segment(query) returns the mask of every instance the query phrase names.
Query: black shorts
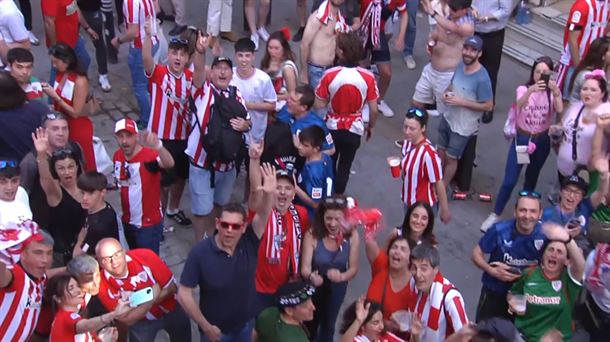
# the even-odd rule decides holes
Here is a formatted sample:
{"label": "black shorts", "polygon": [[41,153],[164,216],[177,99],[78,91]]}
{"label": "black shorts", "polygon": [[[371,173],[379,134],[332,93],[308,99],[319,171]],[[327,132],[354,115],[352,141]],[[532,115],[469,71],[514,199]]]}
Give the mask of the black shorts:
{"label": "black shorts", "polygon": [[379,44],[379,48],[376,50],[373,49],[372,43],[370,39],[367,43],[365,51],[366,59],[371,53],[371,63],[378,63],[378,62],[382,63],[391,61],[391,56],[388,41],[385,34],[382,31],[379,36],[380,41]]}
{"label": "black shorts", "polygon": [[162,186],[167,186],[171,185],[176,177],[184,180],[188,179],[189,169],[189,161],[188,157],[184,151],[187,147],[187,140],[162,140],[164,146],[170,153],[174,160],[174,167],[167,170],[162,170],[162,177],[161,182]]}

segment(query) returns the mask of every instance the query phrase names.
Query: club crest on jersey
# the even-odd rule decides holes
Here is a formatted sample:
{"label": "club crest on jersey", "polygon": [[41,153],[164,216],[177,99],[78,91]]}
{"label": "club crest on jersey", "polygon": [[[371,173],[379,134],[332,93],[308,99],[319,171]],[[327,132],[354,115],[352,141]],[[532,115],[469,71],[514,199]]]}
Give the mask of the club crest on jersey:
{"label": "club crest on jersey", "polygon": [[552,281],[552,286],[555,291],[558,292],[561,290],[562,286],[562,281],[560,280],[555,280],[557,281]]}
{"label": "club crest on jersey", "polygon": [[544,240],[540,239],[536,239],[534,242],[534,245],[537,250],[540,250],[543,244],[544,244]]}
{"label": "club crest on jersey", "polygon": [[571,21],[574,22],[579,22],[581,18],[582,15],[580,11],[575,11],[572,16]]}

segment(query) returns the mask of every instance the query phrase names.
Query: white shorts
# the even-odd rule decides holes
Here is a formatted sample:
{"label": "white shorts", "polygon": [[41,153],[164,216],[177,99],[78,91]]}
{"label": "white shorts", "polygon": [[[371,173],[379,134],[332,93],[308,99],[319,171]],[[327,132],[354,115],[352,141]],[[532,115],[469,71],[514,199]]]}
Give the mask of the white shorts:
{"label": "white shorts", "polygon": [[443,72],[435,70],[429,62],[423,69],[420,77],[416,85],[413,100],[417,102],[428,104],[436,104],[438,112],[442,114],[445,112],[445,106],[442,100],[442,96],[449,86],[453,77],[454,71],[445,71]]}

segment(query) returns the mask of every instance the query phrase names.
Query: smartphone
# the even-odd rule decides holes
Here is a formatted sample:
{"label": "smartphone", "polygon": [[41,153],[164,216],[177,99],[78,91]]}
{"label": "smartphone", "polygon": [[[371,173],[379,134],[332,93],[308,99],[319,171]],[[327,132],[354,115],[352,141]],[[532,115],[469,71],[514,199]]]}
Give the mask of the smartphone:
{"label": "smartphone", "polygon": [[515,267],[511,267],[508,269],[508,273],[509,272],[516,275],[521,275],[522,271],[519,269]]}
{"label": "smartphone", "polygon": [[548,87],[549,82],[550,80],[551,74],[548,72],[544,72],[541,76],[541,80],[543,80],[544,81],[546,86]]}
{"label": "smartphone", "polygon": [[567,225],[566,225],[568,229],[574,229],[580,226],[581,223],[579,219],[577,218],[573,218],[568,221]]}
{"label": "smartphone", "polygon": [[142,304],[153,300],[153,291],[152,287],[148,287],[137,291],[133,293],[129,296],[129,306],[133,308],[134,308]]}

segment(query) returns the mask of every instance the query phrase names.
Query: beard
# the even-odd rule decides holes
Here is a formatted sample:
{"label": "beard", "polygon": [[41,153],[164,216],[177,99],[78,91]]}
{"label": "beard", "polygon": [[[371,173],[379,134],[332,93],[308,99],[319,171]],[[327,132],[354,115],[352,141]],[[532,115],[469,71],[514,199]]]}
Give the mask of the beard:
{"label": "beard", "polygon": [[477,58],[471,57],[469,57],[463,56],[463,63],[468,66],[471,65],[477,61]]}

